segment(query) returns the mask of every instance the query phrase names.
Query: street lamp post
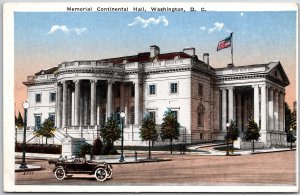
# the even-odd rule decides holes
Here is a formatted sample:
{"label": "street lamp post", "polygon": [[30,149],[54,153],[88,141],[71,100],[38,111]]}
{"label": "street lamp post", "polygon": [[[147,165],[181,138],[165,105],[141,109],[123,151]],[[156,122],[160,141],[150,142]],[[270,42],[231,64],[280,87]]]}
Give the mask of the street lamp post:
{"label": "street lamp post", "polygon": [[293,133],[293,128],[290,128],[290,133],[289,131],[290,135],[290,148],[292,151],[293,148],[292,143],[293,139],[292,141],[293,136],[292,131]]}
{"label": "street lamp post", "polygon": [[123,149],[124,135],[124,127],[123,123],[125,115],[125,113],[123,112],[120,113],[121,123],[121,154],[119,162],[123,162],[125,161],[123,153]]}
{"label": "street lamp post", "polygon": [[23,104],[24,112],[24,127],[23,142],[22,148],[23,152],[22,158],[22,162],[20,166],[20,168],[26,168],[24,169],[28,168],[26,162],[25,158],[26,140],[26,136],[27,120],[27,110],[29,107],[30,106],[28,102],[26,100]]}
{"label": "street lamp post", "polygon": [[229,150],[228,146],[229,148],[228,137],[228,129],[230,125],[230,123],[226,123],[226,133],[227,131],[226,140],[226,146],[227,144],[226,149],[226,156],[230,155],[229,154]]}

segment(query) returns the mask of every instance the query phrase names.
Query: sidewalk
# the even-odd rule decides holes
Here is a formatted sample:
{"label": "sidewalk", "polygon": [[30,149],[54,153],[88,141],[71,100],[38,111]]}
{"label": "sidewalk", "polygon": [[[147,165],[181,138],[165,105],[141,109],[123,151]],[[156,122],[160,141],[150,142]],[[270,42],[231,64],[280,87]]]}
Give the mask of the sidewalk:
{"label": "sidewalk", "polygon": [[[226,145],[224,144],[200,144],[198,145],[192,146],[187,149],[192,150],[196,150],[194,151],[185,153],[188,154],[193,155],[212,156],[222,156],[226,155],[226,151],[222,151],[211,149],[204,150],[201,148],[217,146],[222,145]],[[291,149],[289,148],[266,148],[262,149],[255,149],[255,150],[253,154],[252,149],[248,150],[246,150],[234,151],[234,155],[245,155],[256,154],[269,153],[278,152],[291,151]],[[297,150],[295,149],[294,149],[292,150]]]}

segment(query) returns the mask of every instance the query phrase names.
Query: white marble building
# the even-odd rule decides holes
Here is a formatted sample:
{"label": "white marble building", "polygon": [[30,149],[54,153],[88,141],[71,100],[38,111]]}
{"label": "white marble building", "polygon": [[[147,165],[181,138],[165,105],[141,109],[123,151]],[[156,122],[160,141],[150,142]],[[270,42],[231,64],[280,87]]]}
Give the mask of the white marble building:
{"label": "white marble building", "polygon": [[[150,47],[150,52],[140,53],[136,55],[91,61],[80,61],[64,62],[51,69],[40,71],[33,76],[29,76],[25,84],[28,90],[28,101],[30,105],[28,112],[28,140],[37,142],[36,138],[32,139],[33,131],[38,128],[46,118],[51,117],[55,122],[56,126],[60,132],[76,138],[84,138],[91,143],[97,136],[101,126],[108,116],[113,114],[118,115],[121,111],[125,112],[125,126],[124,133],[125,145],[147,145],[139,139],[139,129],[141,120],[145,113],[151,114],[155,119],[157,125],[161,124],[164,112],[169,109],[174,112],[181,126],[180,131],[181,136],[177,143],[194,143],[203,141],[224,140],[224,135],[226,131],[226,122],[232,119],[237,123],[241,131],[245,131],[247,121],[251,116],[259,124],[262,136],[260,141],[264,147],[286,145],[286,136],[284,130],[284,110],[285,88],[290,83],[280,62],[242,66],[227,66],[223,68],[214,68],[209,65],[209,56],[206,52],[201,60],[196,56],[194,48],[185,48],[183,51],[161,54],[159,47],[154,45]],[[165,144],[160,141],[156,144]]]}

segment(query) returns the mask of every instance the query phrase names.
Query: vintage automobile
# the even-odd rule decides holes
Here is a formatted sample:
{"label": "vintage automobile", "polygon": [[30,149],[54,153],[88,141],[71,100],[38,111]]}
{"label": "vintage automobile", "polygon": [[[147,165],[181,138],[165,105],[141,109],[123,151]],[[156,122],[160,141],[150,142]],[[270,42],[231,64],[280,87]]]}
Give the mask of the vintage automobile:
{"label": "vintage automobile", "polygon": [[111,165],[104,162],[102,163],[98,163],[89,161],[85,161],[87,160],[83,158],[65,159],[61,158],[57,160],[49,160],[50,165],[51,164],[55,164],[55,169],[54,167],[53,172],[55,176],[58,180],[63,180],[64,178],[73,174],[84,174],[94,175],[97,180],[100,181],[104,181],[108,179],[112,178],[112,167]]}

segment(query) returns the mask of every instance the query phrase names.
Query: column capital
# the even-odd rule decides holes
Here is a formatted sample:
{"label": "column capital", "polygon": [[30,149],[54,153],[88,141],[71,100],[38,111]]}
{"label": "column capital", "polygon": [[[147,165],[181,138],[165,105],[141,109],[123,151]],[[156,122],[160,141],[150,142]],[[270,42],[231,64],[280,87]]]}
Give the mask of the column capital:
{"label": "column capital", "polygon": [[108,79],[107,82],[107,84],[113,84],[114,82],[114,80],[112,79]]}
{"label": "column capital", "polygon": [[98,80],[96,79],[92,79],[91,78],[90,83],[97,83]]}
{"label": "column capital", "polygon": [[253,88],[259,87],[259,84],[256,84],[252,85],[252,89]]}
{"label": "column capital", "polygon": [[226,89],[231,90],[233,90],[235,88],[232,86],[228,87],[226,87]]}
{"label": "column capital", "polygon": [[262,84],[259,84],[259,86],[260,88],[265,87],[267,88],[268,86],[268,84],[264,84],[266,83]]}
{"label": "column capital", "polygon": [[80,82],[80,79],[74,79],[73,82],[74,83],[76,84]]}

